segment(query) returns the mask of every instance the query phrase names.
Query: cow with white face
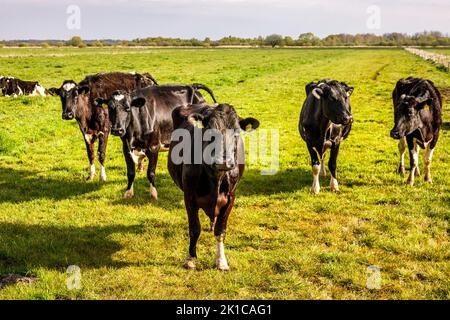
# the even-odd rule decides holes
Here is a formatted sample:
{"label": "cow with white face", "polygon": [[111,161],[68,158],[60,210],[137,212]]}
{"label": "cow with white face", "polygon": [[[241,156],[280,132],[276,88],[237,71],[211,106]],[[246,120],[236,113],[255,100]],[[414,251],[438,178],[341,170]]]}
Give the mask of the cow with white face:
{"label": "cow with white face", "polygon": [[424,181],[432,183],[431,172],[431,161],[439,136],[440,129],[442,125],[442,98],[440,92],[434,85],[432,81],[419,78],[410,77],[398,81],[393,92],[394,114],[394,118],[395,124],[390,133],[391,137],[399,141],[400,163],[398,170],[400,174],[405,174],[405,169],[404,160],[407,147],[409,150],[411,170],[408,179],[408,184],[413,186],[415,182],[415,177],[420,176],[418,164],[419,158],[419,148],[425,149],[424,163],[425,169]]}
{"label": "cow with white face", "polygon": [[140,88],[156,84],[153,78],[148,74],[144,74],[116,72],[110,73],[101,73],[88,76],[79,83],[72,80],[68,80],[64,81],[60,88],[53,88],[49,90],[49,93],[60,97],[62,105],[62,119],[69,120],[75,119],[78,123],[84,139],[90,166],[89,174],[86,180],[93,180],[96,174],[95,165],[95,142],[99,140],[98,151],[98,159],[100,163],[100,181],[106,181],[106,171],[104,165],[106,154],[106,150],[110,127],[110,125],[107,107],[98,106],[94,103],[95,99],[109,99],[113,92],[117,90],[123,90],[127,92]]}

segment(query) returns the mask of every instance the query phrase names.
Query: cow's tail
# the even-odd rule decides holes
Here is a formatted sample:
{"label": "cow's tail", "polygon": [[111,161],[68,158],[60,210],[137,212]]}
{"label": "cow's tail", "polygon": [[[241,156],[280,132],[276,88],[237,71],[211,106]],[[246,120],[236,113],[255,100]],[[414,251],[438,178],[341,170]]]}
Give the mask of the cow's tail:
{"label": "cow's tail", "polygon": [[203,90],[207,92],[211,97],[213,99],[214,103],[217,103],[217,101],[211,89],[206,86],[202,84],[201,84],[196,83],[191,86],[196,90]]}

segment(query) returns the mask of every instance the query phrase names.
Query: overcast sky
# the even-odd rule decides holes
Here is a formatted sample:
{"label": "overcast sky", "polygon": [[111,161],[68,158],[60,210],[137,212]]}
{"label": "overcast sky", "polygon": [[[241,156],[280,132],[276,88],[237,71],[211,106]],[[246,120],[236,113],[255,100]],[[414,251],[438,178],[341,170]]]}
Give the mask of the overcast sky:
{"label": "overcast sky", "polygon": [[[275,33],[297,37],[301,33],[310,31],[322,37],[334,33],[374,33],[379,34],[393,31],[411,33],[427,30],[436,30],[450,34],[450,0],[342,0],[338,1],[322,0],[129,0],[0,0],[0,39],[66,39],[78,34],[84,39],[130,39],[157,36],[189,38],[201,38],[208,37],[215,39],[230,35],[242,37],[253,37]],[[66,12],[69,5],[79,6],[81,23],[79,29],[69,29],[66,24],[70,15]],[[377,11],[370,10],[374,4],[379,10],[379,25],[370,20]]]}

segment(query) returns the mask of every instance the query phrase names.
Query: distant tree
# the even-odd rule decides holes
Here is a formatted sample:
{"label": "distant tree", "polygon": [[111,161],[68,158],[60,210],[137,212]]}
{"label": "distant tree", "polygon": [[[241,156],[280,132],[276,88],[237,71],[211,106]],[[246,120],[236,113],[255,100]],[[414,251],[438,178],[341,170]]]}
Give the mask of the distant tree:
{"label": "distant tree", "polygon": [[306,46],[310,46],[319,45],[320,43],[320,39],[311,32],[306,32],[308,33],[304,33],[300,34],[298,39],[299,41],[299,45]]}
{"label": "distant tree", "polygon": [[280,35],[276,34],[272,34],[272,35],[267,36],[264,41],[266,45],[268,45],[272,46],[272,48],[276,47],[281,45],[283,41],[283,37]]}
{"label": "distant tree", "polygon": [[79,47],[83,45],[84,43],[80,36],[74,36],[66,43],[70,46]]}

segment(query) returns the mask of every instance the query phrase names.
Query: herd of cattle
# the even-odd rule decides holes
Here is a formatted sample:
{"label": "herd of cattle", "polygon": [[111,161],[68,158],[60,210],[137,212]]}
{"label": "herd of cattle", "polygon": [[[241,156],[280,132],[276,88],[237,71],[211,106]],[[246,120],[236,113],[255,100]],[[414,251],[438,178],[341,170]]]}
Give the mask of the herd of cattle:
{"label": "herd of cattle", "polygon": [[[150,196],[157,199],[155,175],[159,151],[169,149],[168,169],[173,180],[184,193],[185,206],[188,214],[190,240],[189,255],[185,263],[186,268],[195,269],[196,246],[200,233],[199,208],[203,209],[210,219],[217,246],[215,262],[216,267],[221,270],[229,270],[224,251],[224,243],[227,221],[234,204],[236,187],[244,171],[244,162],[237,160],[244,158],[243,140],[239,134],[242,130],[251,131],[260,127],[257,119],[239,117],[234,107],[228,104],[218,104],[212,91],[202,84],[182,85],[161,85],[149,74],[113,72],[90,75],[78,83],[72,80],[65,80],[59,88],[44,89],[39,83],[0,76],[0,88],[4,96],[27,95],[58,95],[62,104],[62,118],[66,120],[76,119],[83,135],[90,166],[88,180],[95,178],[95,143],[98,139],[98,160],[100,164],[100,181],[106,181],[105,160],[109,132],[121,138],[127,170],[128,184],[124,197],[129,198],[134,196],[133,186],[137,165],[139,172],[144,170],[143,161],[146,156],[149,160],[147,175],[150,184]],[[349,136],[353,122],[350,99],[354,88],[340,81],[326,79],[306,85],[306,98],[299,117],[299,132],[306,144],[311,157],[313,180],[311,192],[317,195],[320,190],[319,175],[325,176],[325,153],[330,148],[329,169],[331,173],[331,191],[339,192],[336,170],[338,154],[341,142]],[[415,177],[420,175],[418,164],[419,148],[425,149],[425,181],[431,182],[430,165],[442,123],[442,97],[432,81],[410,77],[398,81],[393,93],[395,125],[390,134],[392,138],[399,140],[400,162],[399,173],[405,174],[404,156],[408,146],[411,171],[407,182],[413,186]],[[171,156],[179,142],[170,138],[176,129],[186,129],[194,140],[194,130],[215,130],[223,134],[226,152],[216,155],[212,163],[175,163]],[[207,92],[215,103],[209,104],[199,90]],[[190,153],[194,158],[196,151],[192,142]],[[202,153],[208,146],[202,145]]]}

